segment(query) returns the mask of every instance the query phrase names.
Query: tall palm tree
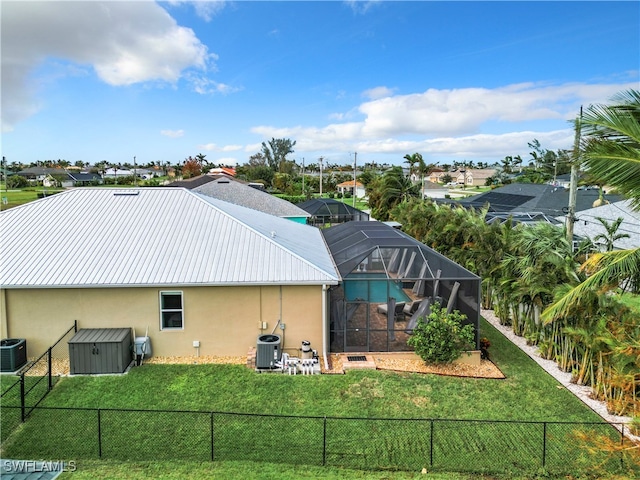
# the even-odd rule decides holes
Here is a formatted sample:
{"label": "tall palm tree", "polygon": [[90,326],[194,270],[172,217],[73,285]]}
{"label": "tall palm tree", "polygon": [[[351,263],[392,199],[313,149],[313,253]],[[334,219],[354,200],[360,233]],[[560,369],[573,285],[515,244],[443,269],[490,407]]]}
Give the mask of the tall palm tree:
{"label": "tall palm tree", "polygon": [[612,251],[614,248],[614,243],[618,240],[626,238],[630,238],[630,235],[626,233],[616,233],[624,219],[623,217],[618,217],[615,221],[609,222],[605,219],[601,217],[596,217],[596,219],[605,229],[605,233],[598,234],[594,238],[594,242],[600,242],[605,247],[605,251]]}
{"label": "tall palm tree", "polygon": [[[581,121],[582,131],[586,136],[582,141],[583,161],[590,174],[604,184],[614,186],[619,193],[627,196],[636,210],[640,210],[640,91],[631,89],[620,93],[613,97],[611,105],[591,105],[585,112]],[[581,267],[584,271],[591,274],[586,280],[555,301],[543,314],[542,319],[548,323],[565,315],[573,305],[579,303],[582,293],[589,290],[611,290],[622,285],[637,292],[640,288],[640,248],[627,250],[613,251],[594,255]]]}

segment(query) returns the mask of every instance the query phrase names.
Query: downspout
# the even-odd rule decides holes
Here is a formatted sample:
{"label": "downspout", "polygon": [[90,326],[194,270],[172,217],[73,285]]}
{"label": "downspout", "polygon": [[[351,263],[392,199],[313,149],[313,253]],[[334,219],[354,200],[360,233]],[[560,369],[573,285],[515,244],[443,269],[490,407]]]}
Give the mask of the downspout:
{"label": "downspout", "polygon": [[328,326],[327,317],[327,285],[323,283],[322,290],[322,350],[325,369],[327,371],[329,370],[327,340],[327,330]]}
{"label": "downspout", "polygon": [[8,319],[7,298],[6,289],[2,288],[0,291],[0,336],[3,338],[9,338]]}

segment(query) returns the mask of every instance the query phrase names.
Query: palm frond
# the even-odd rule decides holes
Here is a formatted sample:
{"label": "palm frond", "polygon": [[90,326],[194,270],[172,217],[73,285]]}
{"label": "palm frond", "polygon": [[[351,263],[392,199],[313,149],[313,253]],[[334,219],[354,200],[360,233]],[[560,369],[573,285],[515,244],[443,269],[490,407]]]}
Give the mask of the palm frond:
{"label": "palm frond", "polygon": [[637,278],[640,274],[640,248],[635,249],[615,251],[598,254],[593,256],[583,265],[583,269],[595,272],[584,281],[557,300],[543,312],[541,318],[544,324],[548,324],[562,317],[566,316],[573,306],[580,303],[581,298],[593,291],[606,291],[617,287],[622,281],[631,278]]}

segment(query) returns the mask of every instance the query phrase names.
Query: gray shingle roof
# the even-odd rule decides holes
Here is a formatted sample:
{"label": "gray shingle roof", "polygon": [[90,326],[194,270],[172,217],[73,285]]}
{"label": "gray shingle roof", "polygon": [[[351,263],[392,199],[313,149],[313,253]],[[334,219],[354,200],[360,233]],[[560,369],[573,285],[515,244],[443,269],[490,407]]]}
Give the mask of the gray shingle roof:
{"label": "gray shingle roof", "polygon": [[275,284],[336,284],[339,277],[320,231],[315,228],[199,195],[182,188],[148,188],[123,190],[79,188],[0,212],[0,284],[7,288],[38,287],[68,287]]}
{"label": "gray shingle roof", "polygon": [[[623,238],[614,242],[615,248],[622,249],[630,249],[640,247],[640,213],[632,209],[629,201],[621,201],[581,211],[577,214],[577,218],[574,224],[574,234],[578,236],[591,238],[592,240],[599,234],[605,234],[606,230],[602,224],[596,217],[604,218],[610,224],[616,221],[620,217],[624,218],[622,223],[621,223],[617,232],[619,234],[628,234],[630,238]],[[558,217],[558,220],[564,220],[564,217]]]}
{"label": "gray shingle roof", "polygon": [[[213,176],[204,175],[190,180],[175,183],[207,196],[245,207],[280,217],[309,217],[308,213],[289,202],[274,196],[266,192],[254,188],[246,184],[225,175]],[[186,182],[194,182],[189,184]]]}

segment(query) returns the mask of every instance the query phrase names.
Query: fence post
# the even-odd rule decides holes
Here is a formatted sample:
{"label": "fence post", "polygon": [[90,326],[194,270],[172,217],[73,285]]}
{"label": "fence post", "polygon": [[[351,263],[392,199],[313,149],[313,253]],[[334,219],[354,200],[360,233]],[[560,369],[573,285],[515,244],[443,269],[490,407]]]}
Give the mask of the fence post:
{"label": "fence post", "polygon": [[543,422],[543,442],[542,463],[543,469],[546,465],[546,447],[547,433],[546,435],[547,427],[547,421]]}
{"label": "fence post", "polygon": [[24,423],[25,421],[25,383],[25,377],[24,373],[20,375],[20,388],[21,410],[21,422]]}
{"label": "fence post", "polygon": [[433,444],[434,438],[434,421],[432,418],[430,421],[430,467],[433,467],[433,456],[434,448]]}
{"label": "fence post", "polygon": [[625,425],[623,422],[621,425],[621,452],[620,456],[621,470],[624,470],[624,433]]}
{"label": "fence post", "polygon": [[328,417],[324,416],[323,421],[323,460],[322,465],[326,467],[326,434],[327,428],[326,430],[327,424],[327,418]]}
{"label": "fence post", "polygon": [[214,451],[213,432],[213,412],[211,412],[211,454],[211,461],[213,462],[214,455]]}
{"label": "fence post", "polygon": [[52,383],[52,349],[53,348],[49,347],[48,352],[48,389],[50,392],[53,386]]}
{"label": "fence post", "polygon": [[101,409],[99,408],[97,409],[98,429],[98,442],[99,454],[99,458],[102,458],[102,449],[101,420]]}

